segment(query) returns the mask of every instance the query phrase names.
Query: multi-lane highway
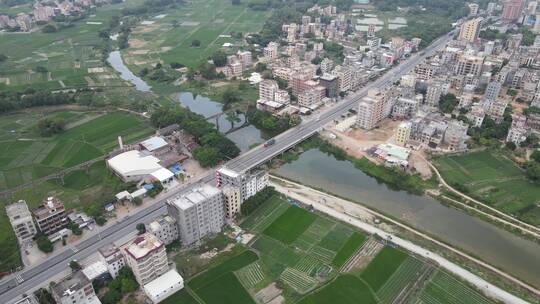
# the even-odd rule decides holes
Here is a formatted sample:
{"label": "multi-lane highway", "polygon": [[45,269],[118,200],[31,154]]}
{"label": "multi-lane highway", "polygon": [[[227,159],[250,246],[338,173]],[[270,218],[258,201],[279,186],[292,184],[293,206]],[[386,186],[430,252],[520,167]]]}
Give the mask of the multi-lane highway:
{"label": "multi-lane highway", "polygon": [[[62,251],[39,264],[20,272],[17,276],[3,281],[0,285],[0,303],[11,303],[25,293],[29,293],[65,269],[71,260],[81,260],[95,253],[97,249],[106,244],[118,240],[134,231],[136,223],[147,222],[165,212],[164,205],[167,199],[189,189],[198,183],[206,183],[211,181],[213,177],[213,172],[209,172],[197,181],[174,191],[167,193],[157,202],[148,206],[134,214],[89,237],[76,245],[67,247]],[[427,57],[432,55],[441,48],[452,38],[453,32],[441,37],[420,53],[415,54],[376,80],[368,84],[360,90],[341,101],[325,109],[300,125],[285,132],[275,137],[275,144],[265,147],[261,145],[240,155],[226,164],[228,168],[239,171],[249,170],[256,167],[296,145],[317,132],[325,125],[337,119],[351,108],[355,108],[359,100],[367,94],[368,90],[378,88],[383,88],[399,79],[403,75],[409,72],[419,63]]]}

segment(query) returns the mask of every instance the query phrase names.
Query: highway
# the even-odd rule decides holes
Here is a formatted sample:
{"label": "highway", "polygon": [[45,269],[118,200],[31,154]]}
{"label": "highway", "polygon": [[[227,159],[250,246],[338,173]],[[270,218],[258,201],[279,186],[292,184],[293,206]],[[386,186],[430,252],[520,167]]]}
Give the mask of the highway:
{"label": "highway", "polygon": [[[64,250],[41,263],[26,269],[17,274],[18,279],[11,277],[2,281],[0,285],[0,303],[11,303],[25,293],[29,293],[50,280],[53,276],[65,270],[71,260],[82,260],[94,253],[102,246],[120,239],[135,230],[136,223],[148,222],[166,211],[164,207],[166,201],[173,196],[188,190],[196,184],[211,182],[215,172],[209,172],[195,182],[184,186],[169,193],[165,193],[159,201],[149,205],[131,216],[126,218],[73,246],[66,246]],[[350,109],[355,108],[359,100],[366,95],[370,89],[383,88],[395,82],[403,75],[409,72],[419,63],[446,45],[452,38],[454,30],[447,35],[441,36],[425,49],[396,66],[374,81],[369,83],[363,88],[317,114],[312,115],[311,119],[305,121],[301,124],[275,137],[275,144],[268,147],[260,145],[242,154],[226,163],[226,167],[238,171],[246,171],[256,167],[282,153],[316,133],[325,125],[332,122]]]}

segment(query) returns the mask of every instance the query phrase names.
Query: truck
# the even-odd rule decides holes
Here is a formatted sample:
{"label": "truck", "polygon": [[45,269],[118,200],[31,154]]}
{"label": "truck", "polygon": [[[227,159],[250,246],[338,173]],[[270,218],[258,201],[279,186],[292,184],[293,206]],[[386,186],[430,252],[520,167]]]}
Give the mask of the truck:
{"label": "truck", "polygon": [[271,139],[269,140],[264,143],[264,147],[268,147],[274,145],[275,143],[275,139]]}

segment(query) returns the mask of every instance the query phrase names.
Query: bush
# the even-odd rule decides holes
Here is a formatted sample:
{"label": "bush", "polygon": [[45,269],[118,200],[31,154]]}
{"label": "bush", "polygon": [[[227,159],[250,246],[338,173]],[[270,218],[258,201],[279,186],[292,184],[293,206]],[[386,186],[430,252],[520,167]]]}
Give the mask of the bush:
{"label": "bush", "polygon": [[47,73],[48,71],[48,69],[42,66],[36,66],[35,71],[39,73]]}
{"label": "bush", "polygon": [[227,63],[227,55],[222,49],[218,50],[213,54],[211,58],[213,62],[216,67],[222,67],[226,65]]}
{"label": "bush", "polygon": [[52,243],[48,238],[48,237],[42,234],[36,238],[36,242],[38,246],[38,247],[42,252],[49,253],[53,251],[54,249],[54,247]]}
{"label": "bush", "polygon": [[248,199],[242,204],[241,209],[241,215],[246,216],[250,214],[254,211],[261,205],[273,196],[277,194],[274,187],[268,186],[262,190],[257,193]]}
{"label": "bush", "polygon": [[45,33],[53,33],[57,31],[57,28],[53,25],[49,24],[47,25],[42,28],[42,32]]}
{"label": "bush", "polygon": [[43,136],[47,137],[52,135],[61,133],[65,130],[65,126],[66,124],[64,120],[59,118],[46,118],[44,119],[39,121],[36,126],[41,136]]}
{"label": "bush", "polygon": [[191,42],[191,47],[200,47],[201,45],[201,41],[196,39]]}

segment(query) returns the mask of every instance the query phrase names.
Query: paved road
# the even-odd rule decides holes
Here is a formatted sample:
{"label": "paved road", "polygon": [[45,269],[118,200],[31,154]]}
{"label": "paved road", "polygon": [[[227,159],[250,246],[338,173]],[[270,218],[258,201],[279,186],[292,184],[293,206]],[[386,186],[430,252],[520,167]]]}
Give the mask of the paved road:
{"label": "paved road", "polygon": [[[376,80],[372,82],[357,92],[341,101],[300,125],[285,132],[275,137],[275,144],[266,148],[261,145],[242,154],[226,164],[228,168],[239,171],[248,170],[257,166],[280,154],[316,133],[325,125],[341,117],[339,116],[352,108],[356,108],[358,101],[367,94],[368,90],[376,88],[382,88],[391,84],[410,71],[425,58],[432,55],[449,41],[453,35],[445,35],[436,40],[421,52],[412,56]],[[44,282],[67,267],[69,261],[74,259],[81,260],[93,254],[97,249],[106,244],[119,239],[134,230],[137,223],[150,221],[158,215],[165,212],[164,206],[167,199],[192,187],[193,183],[188,186],[180,189],[173,193],[169,193],[158,202],[153,204],[112,226],[103,230],[99,235],[95,235],[31,268],[25,270],[19,274],[23,281],[18,284],[16,278],[8,279],[0,284],[0,303],[9,303],[24,293],[28,293]],[[213,172],[210,172],[199,180],[200,184],[210,182],[213,178]]]}

